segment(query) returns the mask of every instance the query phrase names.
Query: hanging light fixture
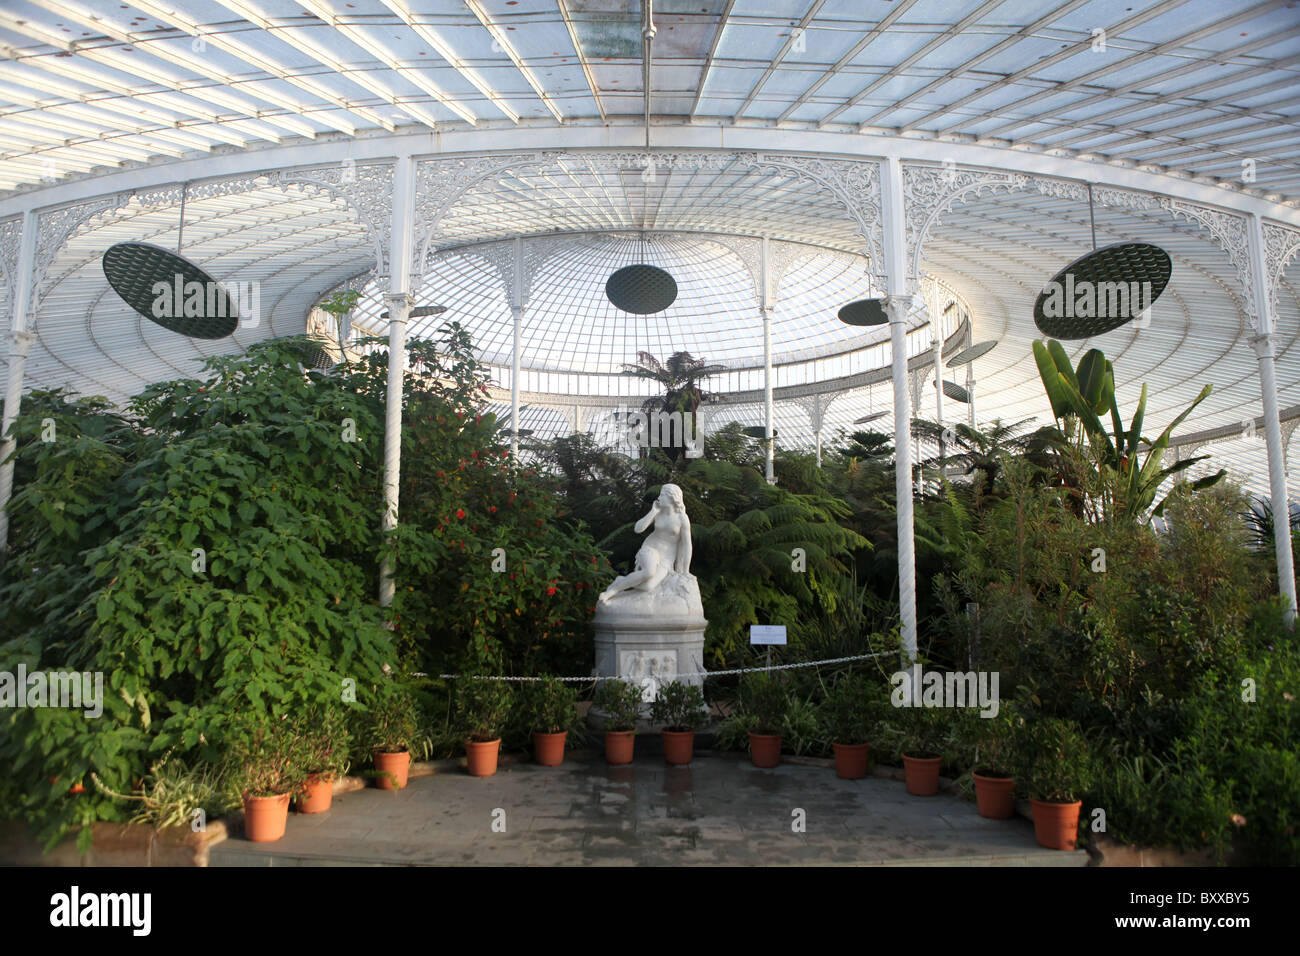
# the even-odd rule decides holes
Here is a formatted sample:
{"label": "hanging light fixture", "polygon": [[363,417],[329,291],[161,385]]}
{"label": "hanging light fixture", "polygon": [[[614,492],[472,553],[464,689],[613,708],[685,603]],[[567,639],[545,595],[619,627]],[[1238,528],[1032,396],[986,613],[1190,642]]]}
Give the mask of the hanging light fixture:
{"label": "hanging light fixture", "polygon": [[[606,284],[606,294],[611,303],[621,310],[632,314],[645,315],[661,312],[674,303],[678,293],[678,287],[673,277],[663,269],[647,264],[643,261],[619,269],[610,276]],[[641,257],[644,261],[644,237],[641,241]]]}
{"label": "hanging light fixture", "polygon": [[[643,209],[640,239],[640,261],[617,270],[606,281],[606,295],[610,302],[622,311],[637,315],[647,315],[661,312],[673,304],[678,294],[678,286],[669,272],[645,262],[645,217]],[[642,6],[643,52],[644,121],[647,174],[652,177],[654,163],[650,154],[650,125],[652,88],[651,79],[652,45],[656,34],[651,1],[645,0]]]}
{"label": "hanging light fixture", "polygon": [[102,266],[106,279],[117,295],[141,316],[165,328],[193,338],[219,339],[229,335],[236,329],[239,319],[238,305],[224,287],[198,266],[181,256],[187,188],[188,182],[182,186],[182,195],[176,253],[149,243],[129,242],[114,244],[102,256]]}
{"label": "hanging light fixture", "polygon": [[956,367],[968,364],[988,353],[998,344],[996,340],[987,340],[972,345],[952,356],[946,363],[947,367]]}
{"label": "hanging light fixture", "polygon": [[1088,184],[1089,215],[1093,249],[1058,272],[1039,294],[1034,305],[1034,321],[1040,332],[1058,339],[1083,339],[1111,331],[1144,314],[1164,291],[1171,277],[1172,267],[1170,256],[1162,248],[1148,243],[1121,242],[1098,249],[1096,245],[1095,220],[1092,186]]}
{"label": "hanging light fixture", "polygon": [[[416,318],[442,314],[447,311],[447,307],[434,305],[432,306],[417,306],[412,308],[408,314],[408,318]],[[383,311],[379,317],[383,320],[387,320],[390,316],[390,311]]]}
{"label": "hanging light fixture", "polygon": [[969,403],[969,395],[966,389],[956,383],[944,379],[942,386],[942,391],[945,396],[961,403]]}
{"label": "hanging light fixture", "polygon": [[846,324],[854,326],[873,326],[887,324],[889,319],[884,307],[884,299],[869,298],[856,301],[843,306],[837,313],[840,321]]}

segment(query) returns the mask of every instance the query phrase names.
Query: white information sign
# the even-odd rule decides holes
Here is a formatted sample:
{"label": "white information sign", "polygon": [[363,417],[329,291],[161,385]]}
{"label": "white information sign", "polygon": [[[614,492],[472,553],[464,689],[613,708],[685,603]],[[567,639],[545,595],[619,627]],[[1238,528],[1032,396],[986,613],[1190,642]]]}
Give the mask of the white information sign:
{"label": "white information sign", "polygon": [[750,645],[787,645],[786,625],[751,625],[750,634]]}

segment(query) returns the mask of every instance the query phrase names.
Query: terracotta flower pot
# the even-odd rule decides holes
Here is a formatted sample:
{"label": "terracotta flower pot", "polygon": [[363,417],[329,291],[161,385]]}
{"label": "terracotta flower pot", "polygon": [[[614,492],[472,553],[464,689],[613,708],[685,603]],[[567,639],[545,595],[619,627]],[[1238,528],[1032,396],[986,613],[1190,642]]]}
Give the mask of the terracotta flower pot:
{"label": "terracotta flower pot", "polygon": [[854,780],[866,778],[868,755],[868,744],[847,744],[833,743],[836,771],[838,778]]}
{"label": "terracotta flower pot", "polygon": [[1015,812],[1015,797],[1014,780],[1009,777],[989,777],[973,773],[979,815],[992,819],[1011,819]]}
{"label": "terracotta flower pot", "polygon": [[905,773],[906,789],[909,794],[919,796],[930,796],[938,794],[941,757],[914,756],[903,754]]}
{"label": "terracotta flower pot", "polygon": [[273,842],[282,838],[285,833],[290,799],[290,793],[265,797],[244,795],[244,833],[247,840],[254,842]]}
{"label": "terracotta flower pot", "polygon": [[408,751],[392,752],[376,751],[372,752],[376,773],[376,788],[388,790],[397,790],[404,789],[407,784],[410,762],[410,755]]}
{"label": "terracotta flower pot", "polygon": [[485,742],[475,741],[466,741],[467,768],[470,775],[478,777],[486,777],[494,775],[497,771],[500,743],[500,738]]}
{"label": "terracotta flower pot", "polygon": [[329,810],[332,802],[333,775],[311,775],[305,785],[304,792],[297,797],[297,806],[298,812],[306,814],[322,813]]}
{"label": "terracotta flower pot", "polygon": [[635,731],[606,731],[605,736],[605,750],[607,763],[618,766],[630,764],[633,760],[635,747]]}
{"label": "terracotta flower pot", "polygon": [[695,731],[691,730],[681,732],[666,730],[662,732],[664,756],[666,764],[677,766],[690,764],[692,760]]}
{"label": "terracotta flower pot", "polygon": [[773,768],[779,765],[780,761],[782,738],[780,734],[770,735],[750,732],[749,737],[751,761],[754,766],[761,768]]}
{"label": "terracotta flower pot", "polygon": [[567,732],[553,733],[546,734],[534,732],[533,739],[536,763],[545,766],[559,766],[563,761]]}
{"label": "terracotta flower pot", "polygon": [[1061,803],[1031,799],[1032,813],[1037,842],[1042,846],[1052,849],[1063,850],[1076,850],[1078,823],[1082,800],[1071,803]]}

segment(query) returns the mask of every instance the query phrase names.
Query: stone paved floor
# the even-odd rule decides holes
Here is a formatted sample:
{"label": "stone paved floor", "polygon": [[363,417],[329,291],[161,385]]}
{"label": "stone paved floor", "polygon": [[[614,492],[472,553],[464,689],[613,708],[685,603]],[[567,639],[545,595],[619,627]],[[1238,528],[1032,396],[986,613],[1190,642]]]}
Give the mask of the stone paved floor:
{"label": "stone paved floor", "polygon": [[[457,771],[413,779],[403,792],[367,790],[336,796],[330,813],[290,816],[286,837],[274,844],[253,844],[237,835],[212,848],[211,865],[778,865],[807,864],[954,865],[1085,865],[1086,853],[1049,851],[1036,845],[1031,824],[1022,819],[992,821],[979,817],[973,804],[945,794],[927,798],[909,797],[900,781],[872,777],[844,782],[828,768],[790,765],[762,771],[736,755],[700,757],[687,768],[668,768],[659,757],[640,757],[630,767],[610,767],[597,755],[567,759],[559,769],[521,762],[482,780]],[[806,832],[792,832],[796,808],[806,813]],[[506,832],[493,832],[493,824],[502,810]]]}

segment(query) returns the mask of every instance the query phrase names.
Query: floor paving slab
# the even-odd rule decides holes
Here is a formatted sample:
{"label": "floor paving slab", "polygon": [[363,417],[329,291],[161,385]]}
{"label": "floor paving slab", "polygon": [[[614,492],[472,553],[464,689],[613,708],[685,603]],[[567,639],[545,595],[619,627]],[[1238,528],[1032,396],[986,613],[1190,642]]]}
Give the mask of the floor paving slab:
{"label": "floor paving slab", "polygon": [[[559,769],[515,762],[488,779],[451,771],[412,779],[404,791],[361,790],[336,796],[330,812],[316,815],[291,815],[285,838],[272,844],[252,844],[237,834],[211,850],[212,866],[457,865],[496,866],[955,865],[967,866],[1086,865],[1086,852],[1063,853],[1039,847],[1025,820],[993,821],[979,817],[973,804],[948,794],[925,798],[908,796],[900,782],[878,777],[846,782],[825,767],[785,764],[767,771],[755,768],[743,757],[717,755],[698,759],[690,767],[667,768],[657,756],[643,756],[627,767],[609,767],[596,757],[569,757]],[[803,832],[791,830],[797,819]]]}

